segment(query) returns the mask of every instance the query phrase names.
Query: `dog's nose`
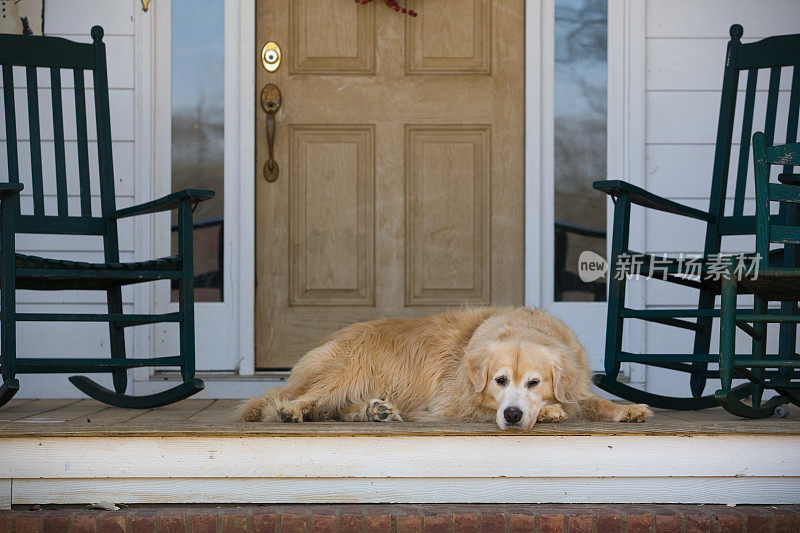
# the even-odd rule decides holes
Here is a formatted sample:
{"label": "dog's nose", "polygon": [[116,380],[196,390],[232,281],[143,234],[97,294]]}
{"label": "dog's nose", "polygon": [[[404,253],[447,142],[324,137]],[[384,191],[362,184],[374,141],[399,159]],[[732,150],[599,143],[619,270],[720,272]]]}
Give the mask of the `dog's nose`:
{"label": "dog's nose", "polygon": [[504,417],[506,421],[510,424],[514,424],[518,423],[521,419],[523,414],[519,408],[515,407],[510,407],[505,409],[504,413]]}

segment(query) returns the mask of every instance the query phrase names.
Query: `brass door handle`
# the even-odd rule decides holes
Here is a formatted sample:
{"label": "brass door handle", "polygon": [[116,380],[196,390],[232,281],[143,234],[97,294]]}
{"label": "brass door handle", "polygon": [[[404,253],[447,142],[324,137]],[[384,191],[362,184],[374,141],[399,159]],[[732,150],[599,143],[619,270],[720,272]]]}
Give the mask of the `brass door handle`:
{"label": "brass door handle", "polygon": [[263,174],[265,179],[269,182],[273,182],[278,178],[279,168],[277,163],[274,158],[274,140],[276,125],[275,116],[281,105],[281,95],[280,91],[276,85],[269,83],[264,86],[261,93],[261,104],[262,108],[266,114],[266,132],[268,147],[268,158],[263,167]]}

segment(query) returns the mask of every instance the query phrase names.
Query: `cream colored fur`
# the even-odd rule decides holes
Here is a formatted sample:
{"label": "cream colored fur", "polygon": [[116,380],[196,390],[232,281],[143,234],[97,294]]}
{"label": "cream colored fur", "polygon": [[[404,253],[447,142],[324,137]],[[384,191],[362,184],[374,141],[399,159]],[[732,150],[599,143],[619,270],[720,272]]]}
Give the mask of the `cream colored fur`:
{"label": "cream colored fur", "polygon": [[580,416],[593,420],[620,421],[644,421],[651,413],[646,406],[616,404],[592,394],[585,352],[574,333],[561,321],[541,310],[522,308],[487,308],[458,310],[419,319],[386,319],[354,324],[339,331],[302,357],[294,367],[284,387],[271,388],[264,396],[246,402],[237,414],[238,419],[246,421],[284,421],[295,422],[325,420],[378,421],[425,421],[446,419],[480,421],[496,420],[500,428],[509,425],[503,417],[504,410],[512,404],[523,411],[523,419],[515,425],[526,428],[538,421],[555,421]]}

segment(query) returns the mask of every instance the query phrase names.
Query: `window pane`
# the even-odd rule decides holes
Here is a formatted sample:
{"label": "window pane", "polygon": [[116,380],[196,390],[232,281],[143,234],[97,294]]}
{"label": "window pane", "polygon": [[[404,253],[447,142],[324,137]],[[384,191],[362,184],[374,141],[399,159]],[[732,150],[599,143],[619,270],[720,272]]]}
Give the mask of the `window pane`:
{"label": "window pane", "polygon": [[[223,188],[224,150],[224,2],[217,0],[172,0],[172,91],[171,100],[172,118],[172,191],[188,188],[214,189],[216,193],[215,199],[200,203],[194,213],[194,249],[195,301],[223,301],[223,220],[224,192]],[[177,218],[173,213],[173,252],[177,250]],[[177,300],[175,283],[173,287],[173,300]]]}
{"label": "window pane", "polygon": [[554,301],[605,301],[605,283],[603,278],[587,283],[580,280],[578,272],[578,260],[582,251],[589,250],[605,257],[606,248],[606,201],[604,195],[592,189],[592,181],[605,178],[606,169],[607,21],[607,0],[555,0],[554,127],[555,230]]}

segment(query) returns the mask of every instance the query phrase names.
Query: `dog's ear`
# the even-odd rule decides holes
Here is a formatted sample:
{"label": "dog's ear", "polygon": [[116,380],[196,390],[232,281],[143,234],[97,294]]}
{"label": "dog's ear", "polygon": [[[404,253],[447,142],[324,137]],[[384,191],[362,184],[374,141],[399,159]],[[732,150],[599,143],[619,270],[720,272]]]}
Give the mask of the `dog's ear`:
{"label": "dog's ear", "polygon": [[571,385],[564,378],[564,372],[558,363],[554,362],[552,365],[552,383],[554,395],[559,402],[563,404],[567,404],[571,403],[572,399],[568,393]]}
{"label": "dog's ear", "polygon": [[488,362],[487,358],[478,354],[472,354],[466,358],[465,363],[471,383],[476,394],[481,392],[485,389],[488,377]]}
{"label": "dog's ear", "polygon": [[577,404],[579,400],[588,396],[591,394],[591,387],[588,373],[588,369],[584,369],[577,365],[574,357],[567,356],[553,357],[552,368],[552,383],[554,395],[559,402],[566,405]]}

